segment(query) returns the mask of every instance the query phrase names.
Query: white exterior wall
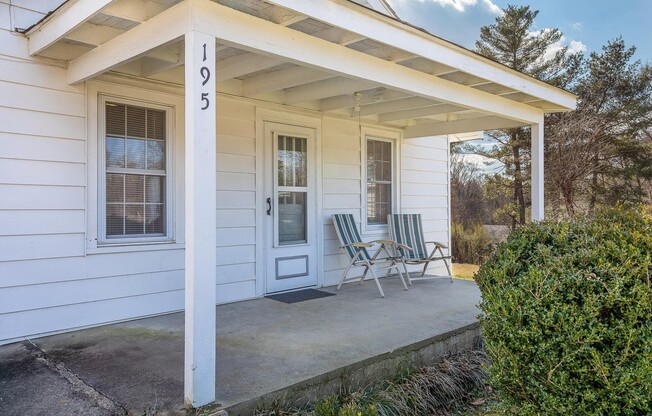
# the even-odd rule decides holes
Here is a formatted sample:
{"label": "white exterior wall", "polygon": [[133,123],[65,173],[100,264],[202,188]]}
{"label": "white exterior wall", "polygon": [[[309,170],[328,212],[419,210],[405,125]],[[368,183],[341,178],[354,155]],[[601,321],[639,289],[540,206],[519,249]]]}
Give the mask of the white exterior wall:
{"label": "white exterior wall", "polygon": [[[6,0],[0,0],[0,344],[34,336],[175,311],[183,310],[183,221],[182,201],[175,200],[176,245],[148,245],[106,249],[93,247],[90,221],[96,216],[90,191],[97,166],[92,152],[95,136],[88,127],[96,122],[92,104],[98,97],[88,95],[89,85],[69,86],[62,62],[28,57],[26,38],[9,31],[11,27],[29,25],[40,18],[38,12],[15,6],[11,10]],[[254,298],[263,291],[264,275],[256,276],[256,256],[263,252],[256,242],[257,194],[256,161],[256,104],[250,100],[222,97],[217,102],[217,303]],[[335,284],[347,262],[339,247],[330,218],[333,213],[350,212],[361,218],[363,208],[362,157],[358,122],[328,117],[322,117],[322,179],[324,276],[322,282],[326,285]],[[448,240],[447,140],[438,138],[402,141],[396,146],[403,151],[398,156],[401,194],[397,196],[404,212],[422,212],[429,237]],[[183,166],[177,163],[170,179],[178,188],[183,182]],[[124,87],[103,83],[102,92],[123,96]],[[47,1],[31,2],[14,0],[13,5],[29,4],[44,11],[51,8]],[[183,137],[178,137],[175,143],[177,158],[183,160]],[[365,235],[369,240],[386,237],[383,233]],[[183,198],[182,188],[175,197]],[[401,134],[397,129],[388,135]],[[180,89],[175,100],[183,96]]]}

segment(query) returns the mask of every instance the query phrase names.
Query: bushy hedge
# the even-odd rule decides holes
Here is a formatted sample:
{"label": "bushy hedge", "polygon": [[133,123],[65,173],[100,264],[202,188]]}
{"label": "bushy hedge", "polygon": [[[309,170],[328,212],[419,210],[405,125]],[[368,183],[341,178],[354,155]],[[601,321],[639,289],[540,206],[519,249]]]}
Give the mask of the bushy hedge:
{"label": "bushy hedge", "polygon": [[593,218],[585,218],[570,222],[534,224],[520,228],[511,234],[507,242],[501,245],[491,259],[482,266],[476,277],[484,297],[481,303],[483,334],[491,363],[489,370],[491,380],[513,415],[652,415],[652,290],[651,286],[652,226],[652,208],[640,207],[633,210],[619,208],[601,212]]}
{"label": "bushy hedge", "polygon": [[451,233],[451,242],[452,254],[455,262],[460,263],[480,264],[492,253],[492,241],[491,236],[487,230],[481,225],[470,226],[466,228],[461,224],[457,223],[453,223]]}

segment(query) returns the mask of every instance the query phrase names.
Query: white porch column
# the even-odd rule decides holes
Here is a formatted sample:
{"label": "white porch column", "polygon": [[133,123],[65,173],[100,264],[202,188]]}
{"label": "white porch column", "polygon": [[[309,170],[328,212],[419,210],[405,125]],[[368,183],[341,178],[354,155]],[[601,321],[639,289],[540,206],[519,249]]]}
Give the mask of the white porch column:
{"label": "white porch column", "polygon": [[544,219],[544,126],[542,122],[531,125],[531,198],[532,202],[531,211],[532,221],[540,221]]}
{"label": "white porch column", "polygon": [[216,177],[215,42],[214,36],[192,30],[185,35],[185,225],[185,350],[184,373],[184,396],[186,403],[196,407],[215,401],[216,337]]}

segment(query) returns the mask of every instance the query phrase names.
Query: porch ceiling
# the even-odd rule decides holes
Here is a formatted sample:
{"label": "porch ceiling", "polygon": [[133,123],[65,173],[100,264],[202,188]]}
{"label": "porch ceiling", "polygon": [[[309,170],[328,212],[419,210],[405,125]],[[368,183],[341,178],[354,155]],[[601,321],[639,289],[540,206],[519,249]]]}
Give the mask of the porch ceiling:
{"label": "porch ceiling", "polygon": [[[426,34],[388,17],[343,0],[334,0],[323,10],[311,2],[288,0],[216,0],[218,4],[277,25],[341,47],[378,62],[391,63],[420,77],[427,73],[435,84],[460,87],[461,91],[495,98],[497,104],[513,102],[544,113],[568,110],[574,108],[574,96],[492,62],[452,44]],[[218,92],[346,116],[377,121],[385,124],[407,128],[409,137],[436,132],[453,133],[529,124],[501,116],[500,111],[486,112],[448,101],[443,96],[439,100],[377,82],[339,73],[327,68],[283,58],[231,42],[217,39],[216,78]],[[73,65],[88,53],[137,28],[183,1],[177,0],[71,0],[27,33],[30,40],[30,52],[35,55],[68,61]],[[184,81],[184,52],[182,39],[170,37],[170,42],[138,54],[133,59],[110,70],[114,73],[182,85]],[[368,21],[432,43],[433,48],[448,48],[454,57],[459,58],[459,65],[445,57],[439,61],[408,46],[401,48],[391,45],[381,36],[372,39],[373,31],[364,28]],[[360,19],[361,30],[350,27],[341,11],[349,11]],[[330,17],[338,12],[344,23],[340,24]]]}

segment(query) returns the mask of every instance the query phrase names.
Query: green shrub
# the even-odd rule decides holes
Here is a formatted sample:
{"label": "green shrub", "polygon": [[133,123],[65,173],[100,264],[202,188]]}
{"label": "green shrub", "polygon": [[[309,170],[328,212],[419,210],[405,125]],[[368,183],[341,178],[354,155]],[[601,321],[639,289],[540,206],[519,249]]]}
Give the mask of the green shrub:
{"label": "green shrub", "polygon": [[492,253],[491,235],[480,225],[471,226],[466,228],[461,224],[453,223],[451,233],[451,245],[452,253],[455,262],[462,263],[480,264]]}
{"label": "green shrub", "polygon": [[491,360],[489,374],[494,385],[512,414],[529,415],[652,415],[652,290],[651,286],[652,224],[652,209],[646,207],[635,210],[616,209],[600,212],[593,219],[584,218],[571,222],[533,224],[517,229],[481,268],[476,277],[482,292],[481,319],[486,347]]}

